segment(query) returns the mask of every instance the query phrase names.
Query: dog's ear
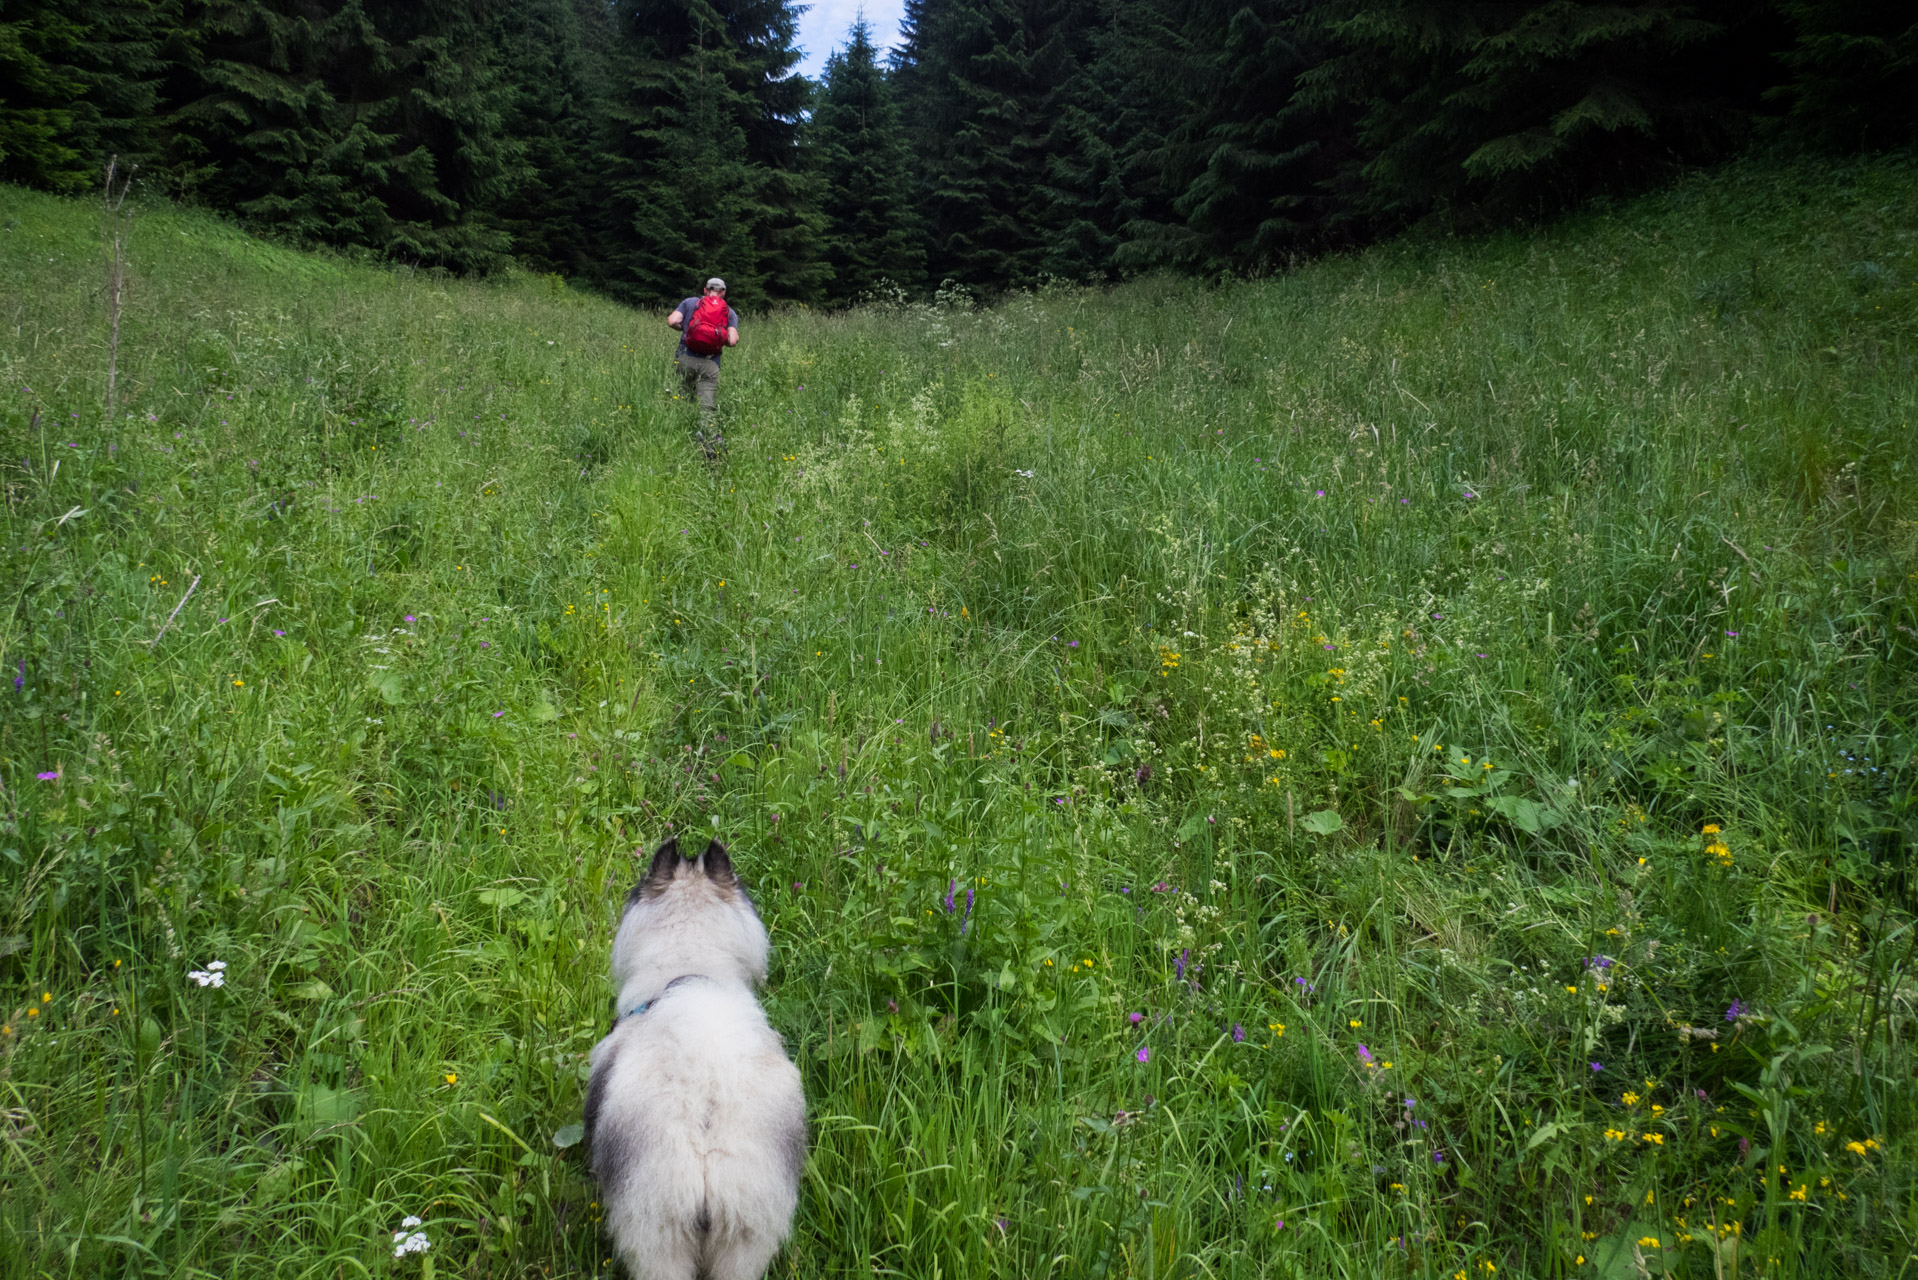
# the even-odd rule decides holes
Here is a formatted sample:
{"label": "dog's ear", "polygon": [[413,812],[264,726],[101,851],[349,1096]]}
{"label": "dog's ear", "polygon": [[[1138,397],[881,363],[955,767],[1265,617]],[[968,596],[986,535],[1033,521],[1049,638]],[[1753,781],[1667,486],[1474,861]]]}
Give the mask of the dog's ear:
{"label": "dog's ear", "polygon": [[682,861],[682,857],[676,838],[668,838],[657,850],[647,872],[640,882],[639,889],[642,893],[661,891],[672,881]]}
{"label": "dog's ear", "polygon": [[737,876],[727,851],[717,839],[710,842],[700,859],[700,865],[709,878],[723,885],[730,886],[737,883]]}

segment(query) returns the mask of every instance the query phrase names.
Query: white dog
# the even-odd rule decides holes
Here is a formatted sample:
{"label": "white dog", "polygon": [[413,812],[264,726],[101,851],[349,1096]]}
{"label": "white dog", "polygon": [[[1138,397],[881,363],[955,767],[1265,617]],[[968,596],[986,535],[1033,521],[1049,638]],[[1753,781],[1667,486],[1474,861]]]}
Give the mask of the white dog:
{"label": "white dog", "polygon": [[617,1022],[594,1050],[584,1119],[610,1236],[629,1273],[640,1280],[758,1280],[790,1230],[806,1151],[805,1104],[799,1075],[754,997],[753,985],[766,979],[769,938],[723,847],[714,840],[697,860],[683,860],[675,840],[667,840],[629,896],[613,943],[611,973],[618,995]]}

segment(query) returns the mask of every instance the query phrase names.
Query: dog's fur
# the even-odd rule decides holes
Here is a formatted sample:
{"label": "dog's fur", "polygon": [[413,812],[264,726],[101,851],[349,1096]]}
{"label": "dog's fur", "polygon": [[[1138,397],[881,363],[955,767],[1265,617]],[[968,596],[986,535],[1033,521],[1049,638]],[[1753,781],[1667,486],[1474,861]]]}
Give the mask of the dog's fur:
{"label": "dog's fur", "polygon": [[611,976],[619,997],[614,1028],[594,1049],[584,1121],[609,1233],[629,1273],[640,1280],[759,1280],[791,1226],[808,1139],[800,1077],[752,993],[768,972],[769,938],[723,847],[714,840],[697,860],[684,859],[671,839],[656,852],[648,871],[628,896],[612,949]]}

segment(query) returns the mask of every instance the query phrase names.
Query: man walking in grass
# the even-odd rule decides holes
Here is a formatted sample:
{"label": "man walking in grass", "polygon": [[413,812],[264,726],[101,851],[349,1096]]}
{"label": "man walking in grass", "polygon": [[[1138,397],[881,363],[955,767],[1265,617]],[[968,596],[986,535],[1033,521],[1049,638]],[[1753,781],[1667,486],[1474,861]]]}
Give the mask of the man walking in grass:
{"label": "man walking in grass", "polygon": [[698,441],[710,459],[724,447],[723,435],[717,423],[716,396],[723,350],[739,343],[738,317],[726,301],[726,283],[719,277],[708,278],[701,297],[684,299],[667,318],[667,325],[682,334],[675,358],[687,396],[697,395],[699,410]]}

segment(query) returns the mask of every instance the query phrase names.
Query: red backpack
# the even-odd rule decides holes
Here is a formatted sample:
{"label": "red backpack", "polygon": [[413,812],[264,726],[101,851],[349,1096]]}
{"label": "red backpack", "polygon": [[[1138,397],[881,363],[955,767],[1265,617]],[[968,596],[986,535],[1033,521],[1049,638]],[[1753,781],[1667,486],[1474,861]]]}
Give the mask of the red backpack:
{"label": "red backpack", "polygon": [[719,295],[710,294],[702,297],[685,327],[684,344],[689,352],[703,356],[715,356],[725,349],[730,316],[730,309],[725,298]]}

